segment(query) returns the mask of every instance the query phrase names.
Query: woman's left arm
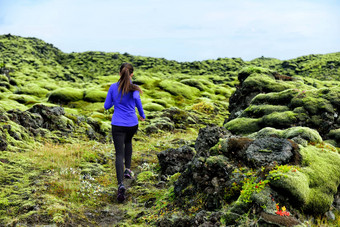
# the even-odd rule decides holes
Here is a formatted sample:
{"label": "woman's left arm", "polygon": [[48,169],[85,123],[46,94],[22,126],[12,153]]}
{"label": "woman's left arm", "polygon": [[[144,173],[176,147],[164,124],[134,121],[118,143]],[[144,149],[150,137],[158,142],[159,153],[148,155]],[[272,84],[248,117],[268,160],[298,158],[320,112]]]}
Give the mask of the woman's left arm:
{"label": "woman's left arm", "polygon": [[112,85],[111,85],[108,91],[107,96],[105,100],[104,107],[106,110],[110,109],[113,105],[114,104],[112,96]]}

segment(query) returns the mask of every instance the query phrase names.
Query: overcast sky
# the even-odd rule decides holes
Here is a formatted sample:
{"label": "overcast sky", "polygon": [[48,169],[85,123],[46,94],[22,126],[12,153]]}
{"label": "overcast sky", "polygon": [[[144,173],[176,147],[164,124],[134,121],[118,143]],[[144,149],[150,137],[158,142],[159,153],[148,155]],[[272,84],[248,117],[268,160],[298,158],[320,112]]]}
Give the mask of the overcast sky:
{"label": "overcast sky", "polygon": [[310,54],[322,54],[340,51],[340,0],[334,0],[119,0],[0,0],[0,34],[10,34],[26,37],[35,37],[50,43],[65,52],[98,51],[128,53],[135,55],[158,57],[163,57],[170,60],[185,61],[191,61],[231,57],[240,57],[245,60],[250,60],[261,56],[278,58],[284,60]]}

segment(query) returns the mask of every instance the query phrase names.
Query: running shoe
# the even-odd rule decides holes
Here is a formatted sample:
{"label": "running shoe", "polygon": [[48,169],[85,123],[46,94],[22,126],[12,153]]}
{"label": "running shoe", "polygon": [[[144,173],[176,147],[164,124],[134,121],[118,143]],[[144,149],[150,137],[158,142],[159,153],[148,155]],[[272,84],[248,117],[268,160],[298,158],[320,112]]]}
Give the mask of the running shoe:
{"label": "running shoe", "polygon": [[124,177],[128,179],[132,179],[132,171],[128,169],[125,169],[124,173]]}
{"label": "running shoe", "polygon": [[126,189],[124,185],[122,184],[120,184],[118,189],[118,193],[117,198],[118,202],[123,202],[126,198],[125,193]]}

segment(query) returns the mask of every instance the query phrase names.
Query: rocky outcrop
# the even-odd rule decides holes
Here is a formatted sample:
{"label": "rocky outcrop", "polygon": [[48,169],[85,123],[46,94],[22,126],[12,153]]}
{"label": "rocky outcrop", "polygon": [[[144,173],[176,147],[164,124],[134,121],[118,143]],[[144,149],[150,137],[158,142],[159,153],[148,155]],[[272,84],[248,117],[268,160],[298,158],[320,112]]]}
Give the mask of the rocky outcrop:
{"label": "rocky outcrop", "polygon": [[182,172],[189,161],[191,161],[195,153],[191,147],[185,145],[176,149],[172,148],[170,148],[161,152],[157,154],[158,159],[161,169],[162,175],[172,175],[178,172]]}
{"label": "rocky outcrop", "polygon": [[211,153],[221,153],[227,157],[236,164],[240,164],[245,165],[251,168],[261,168],[262,166],[266,166],[274,164],[280,165],[289,164],[298,164],[302,161],[298,151],[298,147],[296,143],[290,140],[273,137],[265,137],[253,140],[249,138],[243,137],[232,137],[228,139],[223,140],[222,139],[218,145],[211,149]]}
{"label": "rocky outcrop", "polygon": [[[201,154],[202,153],[206,152],[212,147],[219,142],[219,139],[224,138],[225,138],[231,135],[225,128],[216,126],[201,128],[195,143],[195,148],[197,152]],[[208,155],[210,154],[205,154]]]}
{"label": "rocky outcrop", "polygon": [[[269,128],[264,129],[248,137],[231,135],[228,131],[216,126],[201,129],[195,144],[196,154],[186,165],[179,178],[174,184],[174,191],[176,198],[176,204],[185,210],[187,206],[183,201],[190,201],[192,207],[201,207],[201,212],[197,214],[195,218],[190,219],[191,223],[196,223],[204,212],[220,211],[220,218],[226,225],[232,225],[238,222],[239,217],[247,213],[252,209],[263,224],[293,226],[302,222],[291,215],[299,213],[299,209],[308,214],[323,214],[329,210],[333,202],[337,205],[336,194],[340,181],[340,176],[337,170],[340,166],[340,155],[333,151],[331,147],[315,147],[307,144],[313,142],[323,143],[317,131],[308,128],[298,127],[285,130],[280,130]],[[289,210],[286,219],[278,214],[282,213],[281,206]],[[163,152],[164,157],[172,152]],[[326,149],[328,151],[316,155]],[[223,204],[228,204],[226,209]]]}
{"label": "rocky outcrop", "polygon": [[278,129],[285,129],[297,126],[308,127],[317,130],[324,139],[328,139],[335,140],[335,143],[339,143],[337,136],[333,132],[340,127],[340,122],[339,118],[340,110],[340,88],[337,86],[327,86],[326,82],[318,81],[315,80],[313,84],[300,78],[292,78],[284,76],[280,76],[271,70],[255,67],[249,67],[240,71],[239,76],[240,84],[235,93],[231,96],[229,110],[231,114],[229,118],[225,123],[225,127],[234,134],[248,134],[256,132],[266,127],[270,127]]}
{"label": "rocky outcrop", "polygon": [[[56,106],[50,107],[40,104],[38,104],[25,111],[14,109],[4,112],[0,119],[0,150],[7,150],[9,145],[11,149],[27,148],[30,143],[34,143],[34,141],[41,142],[45,140],[49,140],[61,142],[66,141],[70,141],[74,138],[82,138],[87,137],[94,140],[106,141],[109,137],[109,128],[105,127],[102,123],[90,118],[79,117],[71,115],[66,115],[63,107]],[[25,144],[19,141],[25,141]]]}
{"label": "rocky outcrop", "polygon": [[69,119],[64,116],[65,114],[63,107],[50,107],[40,104],[34,106],[26,111],[21,111],[17,109],[14,109],[7,112],[10,120],[18,124],[23,126],[23,127],[31,132],[35,135],[39,133],[41,127],[50,131],[54,131],[55,130],[63,132],[71,132],[73,129],[73,122]]}

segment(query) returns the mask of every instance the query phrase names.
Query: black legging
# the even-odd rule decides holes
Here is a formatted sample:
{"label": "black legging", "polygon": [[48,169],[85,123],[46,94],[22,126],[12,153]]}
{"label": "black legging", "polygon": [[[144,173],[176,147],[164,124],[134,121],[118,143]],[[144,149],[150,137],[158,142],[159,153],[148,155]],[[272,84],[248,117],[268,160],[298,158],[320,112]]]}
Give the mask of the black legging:
{"label": "black legging", "polygon": [[125,168],[126,168],[130,169],[131,165],[132,149],[132,139],[133,135],[137,132],[138,128],[138,125],[132,126],[133,127],[118,126],[112,125],[112,134],[115,148],[116,152],[116,160],[115,162],[118,184],[121,184],[123,182],[124,166],[124,157],[125,159]]}

